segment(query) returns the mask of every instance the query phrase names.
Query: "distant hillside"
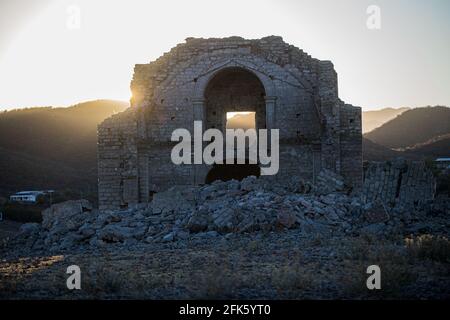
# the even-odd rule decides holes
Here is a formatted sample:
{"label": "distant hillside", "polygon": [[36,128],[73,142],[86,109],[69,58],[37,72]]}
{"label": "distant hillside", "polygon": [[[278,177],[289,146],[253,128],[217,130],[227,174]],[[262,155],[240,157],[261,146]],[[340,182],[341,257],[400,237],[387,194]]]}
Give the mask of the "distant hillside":
{"label": "distant hillside", "polygon": [[405,107],[406,108],[400,108],[396,109],[392,108],[386,108],[378,110],[370,111],[366,111],[362,113],[362,128],[364,134],[371,131],[374,129],[379,127],[385,123],[391,120],[397,116],[410,109]]}
{"label": "distant hillside", "polygon": [[0,194],[6,195],[17,190],[54,189],[67,188],[71,186],[79,187],[84,189],[90,185],[95,181],[95,176],[92,176],[92,172],[73,169],[59,162],[19,153],[13,151],[0,148],[0,171],[2,178],[0,181]]}
{"label": "distant hillside", "polygon": [[255,114],[253,113],[250,113],[246,114],[237,114],[231,118],[227,120],[227,128],[230,129],[238,129],[238,128],[246,130],[247,129],[256,127],[255,126]]}
{"label": "distant hillside", "polygon": [[365,138],[364,137],[362,142],[363,150],[363,160],[374,161],[384,161],[397,158],[398,157],[403,157],[405,156],[404,152],[396,151],[383,146],[377,144]]}
{"label": "distant hillside", "polygon": [[431,140],[426,143],[418,145],[408,150],[411,153],[419,155],[425,155],[431,158],[446,157],[450,157],[450,134],[448,134],[432,140]]}
{"label": "distant hillside", "polygon": [[2,177],[0,181],[0,193],[7,193],[22,189],[40,189],[70,187],[79,188],[93,182],[95,188],[97,162],[96,158],[97,124],[113,114],[124,110],[129,106],[126,102],[107,100],[98,100],[78,104],[67,108],[40,107],[14,110],[0,113],[0,173]]}
{"label": "distant hillside", "polygon": [[418,144],[424,143],[431,139],[450,133],[450,108],[439,106],[434,107],[426,107],[413,109],[406,111],[400,115],[363,136],[368,139],[378,144],[389,148],[402,149],[414,146]]}

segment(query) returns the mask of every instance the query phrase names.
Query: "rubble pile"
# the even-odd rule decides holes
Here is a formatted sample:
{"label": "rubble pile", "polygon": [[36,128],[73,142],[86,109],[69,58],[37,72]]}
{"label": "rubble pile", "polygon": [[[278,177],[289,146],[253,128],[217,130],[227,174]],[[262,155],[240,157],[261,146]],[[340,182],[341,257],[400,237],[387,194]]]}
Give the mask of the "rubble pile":
{"label": "rubble pile", "polygon": [[226,239],[243,233],[262,232],[281,232],[287,229],[296,229],[303,234],[314,236],[333,233],[355,235],[363,233],[371,233],[376,235],[403,234],[432,231],[446,234],[450,229],[448,218],[448,203],[425,203],[422,208],[389,207],[380,202],[363,202],[360,194],[348,194],[342,181],[337,177],[327,178],[323,174],[315,186],[294,177],[282,184],[264,178],[248,177],[241,181],[232,180],[227,182],[217,181],[209,185],[193,187],[173,187],[167,191],[155,194],[152,202],[116,211],[102,211],[94,210],[88,201],[84,200],[66,202],[54,205],[43,212],[43,224],[30,223],[22,225],[21,234],[14,240],[31,249],[54,251],[88,247],[103,247],[112,244],[133,245],[140,243],[183,241],[221,237]]}

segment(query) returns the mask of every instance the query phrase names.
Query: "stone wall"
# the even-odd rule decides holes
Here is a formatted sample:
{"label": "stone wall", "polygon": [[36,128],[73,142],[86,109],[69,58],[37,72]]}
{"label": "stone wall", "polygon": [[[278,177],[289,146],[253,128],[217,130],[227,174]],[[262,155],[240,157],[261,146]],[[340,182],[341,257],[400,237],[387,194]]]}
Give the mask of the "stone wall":
{"label": "stone wall", "polygon": [[103,122],[98,128],[98,177],[99,207],[101,210],[118,208],[138,202],[138,166],[136,137],[137,135],[136,110],[134,108],[130,108],[120,114],[114,115]]}
{"label": "stone wall", "polygon": [[407,207],[413,206],[418,206],[434,198],[436,183],[432,172],[423,161],[414,161],[397,160],[390,162],[373,162],[368,164],[364,171],[364,183],[362,191],[363,202],[373,202],[379,200],[392,207],[396,205],[403,205]]}

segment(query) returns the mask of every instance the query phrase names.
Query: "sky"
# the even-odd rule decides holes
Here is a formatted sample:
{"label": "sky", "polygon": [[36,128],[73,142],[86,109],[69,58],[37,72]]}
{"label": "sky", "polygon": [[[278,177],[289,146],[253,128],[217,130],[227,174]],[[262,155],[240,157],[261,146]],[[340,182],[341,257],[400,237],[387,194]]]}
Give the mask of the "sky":
{"label": "sky", "polygon": [[416,107],[430,105],[450,105],[450,0],[229,0],[225,1],[207,0],[14,0],[0,0],[0,110],[33,106],[65,106],[93,99],[115,99],[128,101],[131,93],[129,88],[134,65],[152,61],[188,37],[223,37],[236,35],[251,39],[272,35],[282,36],[285,41],[302,49],[315,58],[332,61],[338,74],[339,94],[342,100],[367,110],[389,107]]}

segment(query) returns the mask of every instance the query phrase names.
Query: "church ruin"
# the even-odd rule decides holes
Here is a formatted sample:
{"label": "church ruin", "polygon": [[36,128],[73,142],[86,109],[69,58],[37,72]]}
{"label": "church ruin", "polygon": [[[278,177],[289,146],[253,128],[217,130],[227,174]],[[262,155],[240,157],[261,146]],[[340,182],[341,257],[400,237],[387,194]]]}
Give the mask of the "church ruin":
{"label": "church ruin", "polygon": [[[289,176],[298,176],[306,180],[314,181],[321,169],[326,168],[344,177],[346,184],[360,190],[362,183],[362,160],[361,109],[342,102],[338,96],[337,75],[331,62],[314,59],[301,50],[284,42],[281,37],[271,36],[254,40],[248,40],[238,37],[215,39],[189,38],[153,62],[135,66],[131,87],[132,93],[131,108],[104,121],[98,128],[98,144],[99,206],[101,210],[118,208],[151,200],[152,194],[169,188],[174,185],[194,185],[207,183],[214,165],[174,165],[170,157],[172,148],[176,143],[171,141],[171,133],[178,128],[192,129],[195,120],[202,120],[205,129],[214,128],[225,130],[228,112],[254,112],[256,129],[279,129],[280,142],[280,168],[274,180]],[[250,167],[248,174],[255,174],[255,167]],[[216,178],[220,179],[220,171],[215,171]]]}

